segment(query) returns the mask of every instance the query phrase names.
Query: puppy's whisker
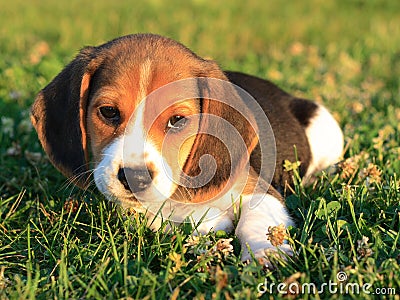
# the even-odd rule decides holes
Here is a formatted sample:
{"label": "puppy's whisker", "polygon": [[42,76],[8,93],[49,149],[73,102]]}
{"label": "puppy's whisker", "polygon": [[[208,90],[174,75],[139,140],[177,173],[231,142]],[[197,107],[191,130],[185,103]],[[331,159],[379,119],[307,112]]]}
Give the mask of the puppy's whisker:
{"label": "puppy's whisker", "polygon": [[[191,202],[194,197],[194,191],[193,189],[188,187],[188,186],[192,185],[192,182],[190,182],[190,179],[184,176],[182,176],[180,180],[181,182],[180,186],[182,189],[180,190],[180,194],[181,192],[183,198],[182,201],[186,201]],[[183,191],[185,191],[185,194],[183,194]]]}
{"label": "puppy's whisker", "polygon": [[182,190],[180,189],[179,188],[176,192],[176,200],[180,202],[183,202],[185,197],[183,196],[185,196]]}
{"label": "puppy's whisker", "polygon": [[191,202],[191,200],[193,197],[192,191],[186,187],[184,186],[179,186],[175,193],[176,199],[174,199],[180,202]]}
{"label": "puppy's whisker", "polygon": [[[81,179],[82,178],[87,177],[85,178],[92,178],[93,172],[94,174],[94,169],[89,169],[81,173],[68,178],[67,179],[60,189],[71,189],[70,196],[75,189],[77,189],[76,184],[77,181],[78,183]],[[86,182],[86,186],[84,190],[84,191],[88,191],[89,187],[92,185],[93,181],[92,179],[90,179],[90,180]]]}

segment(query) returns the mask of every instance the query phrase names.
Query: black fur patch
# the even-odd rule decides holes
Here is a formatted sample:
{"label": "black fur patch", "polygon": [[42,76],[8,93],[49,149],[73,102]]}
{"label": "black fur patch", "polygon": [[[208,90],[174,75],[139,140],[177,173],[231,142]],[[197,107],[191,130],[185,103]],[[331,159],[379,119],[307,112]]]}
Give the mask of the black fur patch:
{"label": "black fur patch", "polygon": [[[301,161],[300,170],[300,177],[306,173],[312,157],[306,133],[306,129],[311,119],[315,114],[318,108],[318,105],[308,100],[297,98],[287,93],[274,84],[266,80],[249,75],[237,72],[224,72],[230,81],[246,90],[252,95],[262,108],[268,118],[275,136],[276,152],[276,166],[274,175],[272,180],[272,184],[276,189],[283,190],[286,184],[292,184],[292,174],[284,169],[283,163],[286,159],[293,163],[297,160]],[[251,154],[250,163],[255,170],[267,181],[266,175],[260,167],[261,155],[260,146],[258,145]],[[260,127],[260,132],[264,129]],[[255,116],[256,121],[259,117]]]}
{"label": "black fur patch", "polygon": [[290,109],[292,113],[300,123],[303,127],[308,127],[310,121],[314,116],[318,108],[318,105],[314,103],[304,99],[300,99],[296,98],[291,101],[289,105],[289,109]]}

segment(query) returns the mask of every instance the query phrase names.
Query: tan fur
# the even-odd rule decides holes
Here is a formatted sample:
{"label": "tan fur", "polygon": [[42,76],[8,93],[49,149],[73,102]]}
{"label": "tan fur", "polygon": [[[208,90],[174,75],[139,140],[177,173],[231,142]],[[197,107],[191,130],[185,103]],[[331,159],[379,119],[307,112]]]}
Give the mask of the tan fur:
{"label": "tan fur", "polygon": [[[118,137],[124,134],[130,118],[142,100],[169,83],[188,78],[198,78],[198,88],[202,99],[188,99],[165,110],[168,105],[168,97],[158,97],[145,103],[142,128],[149,133],[148,138],[174,170],[180,169],[190,178],[200,174],[199,160],[203,155],[208,154],[215,158],[217,166],[217,175],[201,189],[184,188],[176,192],[177,199],[184,199],[195,202],[205,202],[230,188],[242,167],[250,158],[252,166],[259,175],[259,153],[257,127],[254,116],[250,113],[243,115],[226,103],[220,102],[210,98],[210,85],[200,78],[205,77],[228,81],[226,74],[240,85],[242,79],[259,99],[267,92],[272,102],[283,98],[288,104],[288,95],[271,84],[240,74],[224,73],[215,62],[203,59],[175,41],[160,36],[143,34],[123,37],[100,46],[84,48],[77,56],[52,82],[39,93],[32,108],[32,121],[38,133],[39,139],[54,165],[66,176],[75,180],[78,185],[85,186],[89,179],[86,170],[94,166],[89,165],[90,161],[96,166],[103,158],[103,150]],[[184,134],[168,135],[164,130],[169,118],[175,115],[195,115],[200,113],[218,116],[233,125],[244,141],[247,151],[240,149],[227,149],[218,138],[201,132],[217,133],[221,127],[217,124],[211,124],[207,117],[203,117],[197,122],[193,122]],[[310,152],[301,127],[294,118],[293,126],[297,126],[295,135],[290,139],[289,144],[298,137],[297,144],[302,144],[302,149],[298,148],[298,153],[305,171],[308,164],[303,161],[309,159]],[[119,110],[121,119],[117,126],[111,126],[100,116],[99,109],[103,106],[112,106]],[[233,100],[239,98],[233,87],[219,90],[215,91],[218,98]],[[285,130],[277,141],[278,154],[290,151],[286,149]],[[285,174],[280,171],[275,174],[278,185]],[[246,111],[246,105],[239,100],[233,106],[240,105],[240,111]],[[279,118],[274,118],[275,128],[280,131]],[[278,104],[273,103],[267,108],[273,111]],[[309,107],[302,102],[300,106],[312,111]]]}
{"label": "tan fur", "polygon": [[[54,165],[66,176],[79,186],[85,188],[91,180],[92,173],[97,187],[109,200],[119,202],[123,207],[137,209],[152,218],[158,214],[180,224],[189,215],[201,234],[214,230],[232,230],[236,218],[231,199],[242,200],[241,216],[235,230],[242,244],[243,260],[250,258],[249,247],[257,257],[263,258],[272,245],[266,238],[267,227],[280,225],[294,225],[284,207],[282,196],[274,188],[282,188],[286,181],[290,182],[291,176],[283,167],[283,161],[301,161],[300,175],[305,175],[310,163],[320,166],[313,156],[306,131],[321,108],[310,101],[294,97],[267,81],[244,73],[223,72],[215,62],[201,58],[184,46],[170,39],[150,34],[138,34],[119,38],[97,47],[85,47],[37,96],[31,110],[31,118],[43,147]],[[340,144],[341,131],[327,112],[317,125],[324,124],[334,128],[336,138],[331,142]],[[169,119],[175,116],[186,117],[187,124],[181,127],[168,126]],[[323,131],[312,135],[313,148],[320,149],[327,145],[319,143],[318,136]],[[181,90],[170,86],[190,78],[190,83]],[[115,118],[104,111],[104,107],[111,107],[117,113]],[[149,226],[158,229],[162,220],[159,218]],[[279,247],[288,254],[292,253],[288,244]],[[332,163],[338,154],[327,152]],[[196,226],[206,217],[205,222]],[[292,149],[296,144],[296,154]]]}

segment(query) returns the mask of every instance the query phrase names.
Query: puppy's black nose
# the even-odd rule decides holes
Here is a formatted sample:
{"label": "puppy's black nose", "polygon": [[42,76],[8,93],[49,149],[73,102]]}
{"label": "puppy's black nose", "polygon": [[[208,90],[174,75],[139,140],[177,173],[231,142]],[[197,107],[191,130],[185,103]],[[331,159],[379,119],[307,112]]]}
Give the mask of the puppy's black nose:
{"label": "puppy's black nose", "polygon": [[153,172],[145,168],[120,168],[117,175],[118,179],[126,189],[134,193],[142,192],[149,187],[153,179]]}

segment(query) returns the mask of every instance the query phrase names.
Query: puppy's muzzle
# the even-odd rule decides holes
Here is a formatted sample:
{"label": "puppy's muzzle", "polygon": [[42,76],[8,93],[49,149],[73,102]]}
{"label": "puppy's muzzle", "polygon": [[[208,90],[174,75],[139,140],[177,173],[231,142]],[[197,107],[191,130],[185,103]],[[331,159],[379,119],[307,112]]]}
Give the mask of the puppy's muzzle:
{"label": "puppy's muzzle", "polygon": [[120,168],[117,175],[118,179],[125,188],[133,193],[139,193],[145,191],[151,184],[153,180],[153,172],[144,166],[143,168]]}

